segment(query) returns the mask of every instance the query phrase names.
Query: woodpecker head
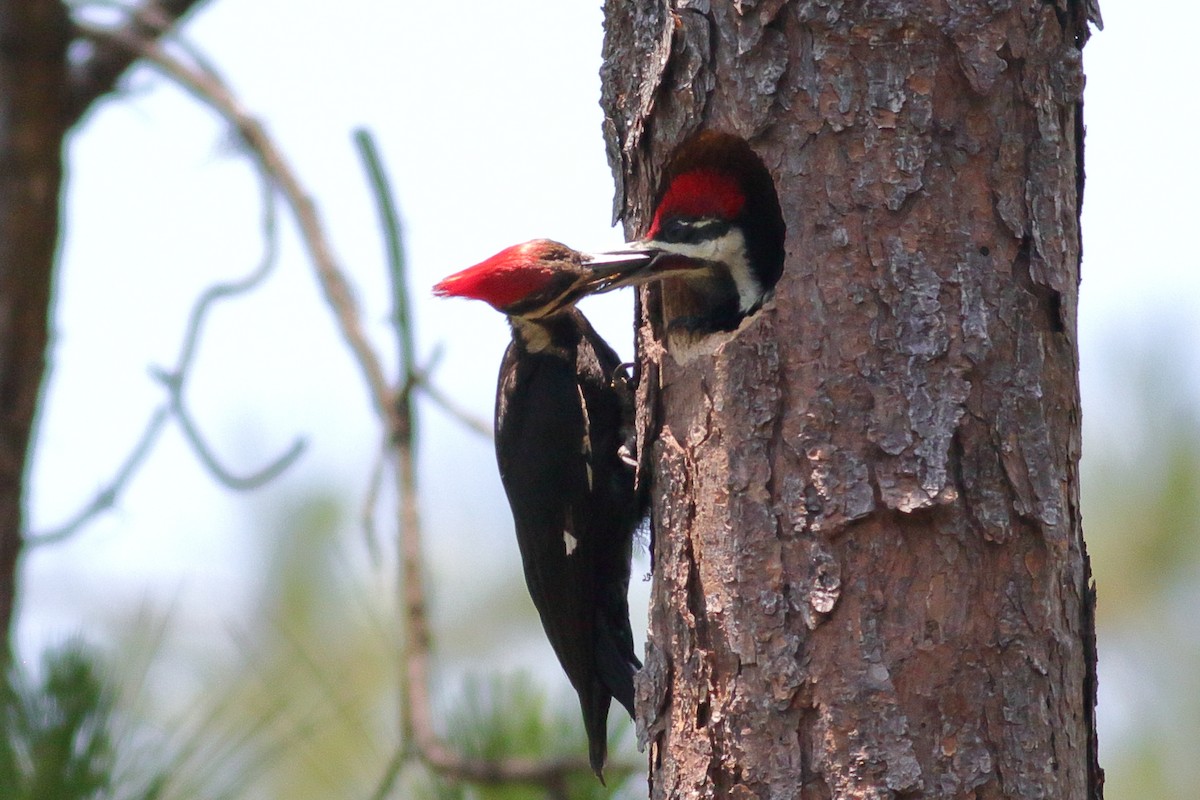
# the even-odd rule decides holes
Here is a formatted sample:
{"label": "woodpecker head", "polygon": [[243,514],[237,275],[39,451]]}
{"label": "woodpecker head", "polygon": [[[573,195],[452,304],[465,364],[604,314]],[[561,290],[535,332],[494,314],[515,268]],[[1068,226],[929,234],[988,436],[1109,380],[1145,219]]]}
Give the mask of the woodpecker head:
{"label": "woodpecker head", "polygon": [[675,276],[685,277],[699,296],[699,327],[714,330],[735,329],[742,317],[758,308],[778,281],[783,269],[785,226],[773,180],[764,164],[741,137],[718,132],[704,132],[689,140],[675,152],[664,173],[650,228],[644,239],[631,245],[657,254],[648,267],[622,280],[625,284]]}
{"label": "woodpecker head", "polygon": [[606,290],[619,285],[623,277],[646,266],[655,255],[649,250],[625,250],[593,254],[579,252],[555,241],[539,239],[512,246],[476,265],[447,277],[434,286],[434,294],[445,297],[461,297],[483,300],[510,317],[528,320],[543,319],[569,308],[585,295]]}

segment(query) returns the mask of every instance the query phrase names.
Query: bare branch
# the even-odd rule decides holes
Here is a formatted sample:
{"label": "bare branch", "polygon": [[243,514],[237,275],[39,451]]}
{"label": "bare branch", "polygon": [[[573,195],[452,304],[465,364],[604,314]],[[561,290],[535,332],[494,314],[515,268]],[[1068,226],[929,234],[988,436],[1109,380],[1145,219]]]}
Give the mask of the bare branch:
{"label": "bare branch", "polygon": [[153,414],[131,452],[108,485],[102,489],[66,523],[50,531],[26,535],[27,544],[35,546],[60,542],[79,532],[97,516],[114,506],[117,498],[148,456],[170,416],[174,415],[197,456],[219,482],[233,489],[243,490],[257,487],[270,480],[289,467],[302,453],[305,446],[303,440],[297,440],[287,452],[266,467],[247,477],[233,475],[219,463],[201,436],[182,400],[183,387],[192,365],[204,323],[211,308],[216,302],[252,291],[266,278],[276,263],[278,248],[277,218],[273,185],[264,177],[262,184],[262,226],[264,252],[257,266],[244,278],[210,287],[198,298],[189,316],[179,357],[173,370],[155,369],[151,373],[165,385],[169,392],[168,402]]}
{"label": "bare branch", "polygon": [[[95,47],[88,56],[72,66],[70,74],[70,104],[68,114],[73,125],[97,99],[113,90],[118,80],[136,60],[139,54],[136,50],[112,41],[97,40],[90,36]],[[129,18],[120,33],[123,38],[152,41],[166,33],[186,14],[204,0],[146,0],[129,12]]]}
{"label": "bare branch", "polygon": [[473,432],[489,440],[493,438],[492,425],[471,413],[422,376],[418,376],[416,386],[445,413]]}
{"label": "bare branch", "polygon": [[[484,784],[522,783],[542,786],[551,797],[565,797],[565,781],[569,775],[592,772],[587,759],[576,757],[549,759],[504,758],[494,759],[471,758],[455,751],[442,740],[435,727],[430,690],[431,630],[429,625],[424,584],[420,510],[415,467],[415,444],[412,435],[403,435],[413,430],[411,395],[420,380],[409,359],[414,350],[405,265],[402,258],[391,260],[391,274],[397,306],[394,318],[399,350],[409,367],[396,404],[397,414],[404,416],[395,427],[394,446],[396,460],[395,479],[400,508],[399,545],[401,576],[401,601],[406,625],[402,685],[401,732],[403,742],[414,741],[422,760],[433,770],[449,778]],[[391,194],[369,134],[360,130],[357,135],[361,151],[372,155],[368,165],[380,204]],[[610,765],[611,774],[632,775],[634,767]]]}
{"label": "bare branch", "polygon": [[203,292],[190,313],[183,344],[176,366],[170,373],[186,376],[192,364],[198,344],[203,323],[212,305],[221,300],[251,291],[263,282],[275,266],[278,254],[278,228],[274,189],[268,176],[262,175],[262,217],[261,224],[264,243],[264,252],[257,266],[243,278],[211,286]]}
{"label": "bare branch", "polygon": [[441,343],[434,348],[425,364],[410,376],[413,385],[424,393],[438,407],[448,415],[472,431],[490,440],[493,438],[492,424],[474,415],[461,406],[432,383],[432,374],[440,361],[443,353]]}
{"label": "bare branch", "polygon": [[[431,384],[429,377],[441,357],[441,346],[436,347],[423,367],[416,367],[415,344],[411,332],[414,328],[412,321],[410,297],[406,272],[407,268],[398,209],[387,179],[378,150],[369,131],[359,128],[353,135],[365,167],[378,208],[386,243],[388,270],[391,281],[394,302],[393,321],[398,334],[399,370],[404,391],[398,392],[398,401],[408,402],[411,387],[418,387],[438,406],[450,416],[472,430],[490,439],[492,435],[490,423],[477,419]],[[416,432],[417,424],[415,418],[409,422],[409,430]],[[403,409],[399,409],[399,417],[404,418]],[[401,336],[401,331],[410,333]]]}
{"label": "bare branch", "polygon": [[374,515],[383,481],[385,456],[387,451],[386,445],[376,454],[368,482],[367,492],[363,500],[361,515],[361,522],[368,554],[372,564],[377,567],[383,561],[375,524]]}
{"label": "bare branch", "polygon": [[358,130],[355,139],[368,174],[384,228],[388,233],[388,268],[394,303],[393,320],[401,362],[401,385],[392,408],[395,415],[391,429],[395,463],[394,475],[399,506],[398,546],[400,573],[400,606],[404,613],[403,664],[400,674],[400,704],[399,713],[401,742],[414,742],[425,757],[424,740],[437,737],[419,710],[429,704],[427,672],[431,643],[430,629],[426,612],[422,565],[422,533],[415,467],[414,415],[412,401],[414,345],[407,289],[406,263],[398,243],[399,225],[392,194],[373,140],[366,130]]}
{"label": "bare branch", "polygon": [[[435,771],[445,776],[484,785],[523,784],[537,785],[553,792],[564,783],[567,777],[580,774],[592,775],[592,771],[585,757],[567,757],[540,759],[520,758],[487,759],[466,757],[453,751],[443,742],[436,738],[418,744],[424,761]],[[606,774],[621,781],[638,770],[629,765],[610,762],[605,767]]]}
{"label": "bare branch", "polygon": [[152,373],[167,389],[171,409],[186,439],[201,462],[214,478],[224,486],[240,491],[257,488],[272,480],[292,465],[302,454],[307,445],[303,439],[298,439],[280,456],[264,467],[247,476],[238,476],[222,465],[201,434],[184,401],[184,389],[196,352],[203,323],[212,305],[218,301],[251,291],[262,283],[275,266],[278,250],[278,232],[274,188],[268,176],[263,174],[263,217],[262,224],[265,247],[263,256],[257,267],[242,279],[213,286],[204,291],[191,312],[180,356],[173,370],[154,369]]}
{"label": "bare branch", "polygon": [[378,149],[369,131],[360,128],[354,132],[354,140],[364,164],[376,202],[385,239],[388,269],[393,295],[393,321],[397,331],[406,331],[407,335],[399,335],[399,355],[400,361],[398,375],[402,376],[402,383],[408,383],[415,368],[415,346],[406,273],[407,263],[403,245],[402,232],[398,209],[386,175]]}
{"label": "bare branch", "polygon": [[108,485],[102,489],[66,523],[49,531],[27,534],[25,538],[26,545],[33,547],[61,542],[77,533],[95,517],[113,507],[118,497],[153,448],[170,415],[171,410],[169,404],[158,408],[151,417],[138,441]]}
{"label": "bare branch", "polygon": [[231,489],[241,491],[255,489],[269,482],[289,468],[303,453],[308,445],[303,438],[299,438],[282,454],[266,466],[249,475],[238,477],[220,463],[212,449],[204,439],[183,400],[184,373],[155,370],[151,373],[167,389],[171,411],[190,446],[203,465],[218,482]]}
{"label": "bare branch", "polygon": [[184,63],[167,52],[159,43],[140,39],[123,30],[113,31],[81,24],[80,28],[90,38],[132,50],[189,91],[233,126],[282,195],[292,212],[315,267],[319,284],[366,382],[377,413],[394,429],[396,415],[393,407],[393,393],[388,385],[379,359],[367,339],[362,326],[360,310],[343,271],[335,258],[313,200],[286,159],[258,121],[242,106],[222,80],[208,72]]}
{"label": "bare branch", "polygon": [[[130,49],[182,85],[234,126],[284,197],[296,218],[328,303],[365,379],[376,411],[393,447],[395,458],[395,484],[400,506],[399,541],[403,613],[406,626],[401,715],[402,741],[414,743],[421,760],[438,773],[451,778],[485,784],[519,783],[539,785],[552,796],[560,796],[567,775],[592,772],[585,758],[535,759],[516,758],[478,759],[457,754],[437,735],[429,689],[431,640],[423,582],[421,530],[412,430],[412,394],[419,382],[412,360],[413,342],[402,251],[392,248],[390,264],[396,308],[396,332],[401,362],[401,391],[393,392],[387,384],[380,360],[363,332],[359,308],[350,291],[349,284],[328,243],[314,203],[289,165],[258,121],[248,113],[218,77],[175,58],[156,42],[143,40],[125,30],[111,31],[83,25],[79,27],[92,39]],[[613,764],[608,768],[618,776],[636,771],[630,766]],[[377,200],[386,189],[386,182],[376,182]],[[384,785],[390,784],[391,766]]]}

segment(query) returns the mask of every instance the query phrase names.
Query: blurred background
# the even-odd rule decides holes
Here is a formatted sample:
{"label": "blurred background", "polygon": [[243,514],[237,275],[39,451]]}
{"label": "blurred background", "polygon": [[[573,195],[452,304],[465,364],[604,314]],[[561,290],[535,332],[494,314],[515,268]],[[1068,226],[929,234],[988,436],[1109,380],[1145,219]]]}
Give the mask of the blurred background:
{"label": "blurred background", "polygon": [[[379,441],[363,384],[332,324],[290,220],[284,215],[278,268],[255,294],[215,308],[201,342],[185,398],[216,453],[234,472],[252,473],[303,436],[308,450],[280,480],[243,495],[216,485],[172,427],[111,510],[63,543],[32,549],[26,558],[18,646],[21,659],[34,674],[42,652],[80,635],[112,664],[130,775],[169,752],[174,783],[162,797],[368,797],[396,747],[394,583],[388,496],[379,503],[380,542],[368,541],[360,518]],[[495,371],[508,336],[501,316],[478,304],[434,300],[426,290],[439,278],[517,241],[546,235],[585,249],[617,244],[598,104],[602,13],[597,5],[538,0],[454,4],[289,0],[212,0],[183,27],[270,130],[318,202],[378,346],[394,364],[389,297],[376,212],[349,135],[359,125],[374,131],[403,209],[421,357],[444,347],[434,382],[482,420],[491,418]],[[1084,522],[1099,590],[1100,742],[1109,798],[1200,797],[1200,535],[1200,358],[1200,260],[1190,232],[1200,211],[1191,90],[1200,8],[1183,0],[1104,5],[1106,26],[1086,47],[1087,182],[1080,334],[1085,419]],[[262,253],[258,181],[220,120],[148,68],[137,68],[120,98],[101,103],[72,140],[52,366],[40,423],[29,506],[35,533],[64,523],[112,478],[164,395],[150,370],[176,363],[189,310],[205,287],[250,273]],[[490,706],[492,695],[525,698],[558,724],[578,717],[573,694],[554,663],[525,592],[490,443],[427,404],[418,409],[428,572],[436,639],[438,705],[450,719],[521,715]],[[589,299],[583,308],[618,351],[631,354],[629,296]],[[634,565],[634,635],[644,635],[648,562]],[[416,776],[412,792],[456,797]],[[628,725],[618,752],[636,760]]]}

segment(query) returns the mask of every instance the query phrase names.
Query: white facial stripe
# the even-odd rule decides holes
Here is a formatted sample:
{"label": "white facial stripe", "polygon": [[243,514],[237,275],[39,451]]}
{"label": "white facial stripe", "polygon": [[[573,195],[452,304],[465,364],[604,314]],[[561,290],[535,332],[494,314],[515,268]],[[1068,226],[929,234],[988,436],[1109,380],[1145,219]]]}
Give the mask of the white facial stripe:
{"label": "white facial stripe", "polygon": [[510,317],[514,331],[521,339],[528,351],[532,353],[540,352],[551,346],[551,339],[549,333],[544,326],[536,322],[532,322],[518,316]]}
{"label": "white facial stripe", "polygon": [[576,298],[584,293],[587,285],[587,280],[585,276],[578,276],[575,281],[554,299],[554,301],[521,315],[528,319],[542,319],[557,313],[567,306],[572,304]]}
{"label": "white facial stripe", "polygon": [[[655,246],[667,252],[680,255],[699,262],[714,262],[723,265],[728,271],[738,292],[740,310],[747,313],[762,299],[763,289],[751,270],[746,250],[744,235],[740,229],[734,227],[724,236],[697,243],[672,243],[654,242]],[[692,273],[680,271],[680,275],[685,276]]]}
{"label": "white facial stripe", "polygon": [[721,230],[729,227],[729,223],[724,220],[716,218],[710,218],[693,221],[688,221],[687,226],[691,235],[697,238],[717,238],[714,236],[710,236],[708,232],[711,230]]}
{"label": "white facial stripe", "polygon": [[568,531],[564,530],[563,537],[566,555],[571,556],[578,545],[578,540]]}
{"label": "white facial stripe", "polygon": [[587,482],[589,492],[593,487],[593,471],[591,466],[592,450],[590,435],[590,419],[582,385],[577,383],[576,388],[582,416],[583,428],[581,446],[581,451],[584,456]]}

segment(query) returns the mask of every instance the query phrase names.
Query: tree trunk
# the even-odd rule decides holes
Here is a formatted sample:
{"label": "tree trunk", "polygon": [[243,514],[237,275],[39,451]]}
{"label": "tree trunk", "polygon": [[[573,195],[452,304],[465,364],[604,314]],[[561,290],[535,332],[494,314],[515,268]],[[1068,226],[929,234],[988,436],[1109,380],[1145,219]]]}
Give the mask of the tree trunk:
{"label": "tree trunk", "polygon": [[665,338],[659,325],[671,285],[642,291],[640,414],[650,420],[655,572],[646,667],[639,679],[639,733],[650,748],[652,798],[1101,797],[1103,777],[1096,759],[1092,598],[1078,507],[1079,410],[1076,325],[1082,159],[1082,68],[1088,10],[1080,0],[988,2],[607,0],[603,96],[609,152],[618,184],[616,212],[633,236],[646,228],[660,170],[673,148],[698,129],[721,129],[746,137],[774,174],[788,228],[786,270],[771,302],[737,331],[689,344]]}
{"label": "tree trunk", "polygon": [[62,178],[62,146],[68,123],[67,47],[71,28],[62,0],[3,0],[0,4],[0,670],[10,660],[9,637],[17,594],[18,565],[23,535],[22,504],[27,455],[44,369],[53,268],[59,232],[59,191]]}
{"label": "tree trunk", "polygon": [[[63,0],[0,0],[0,674],[11,660],[11,635],[18,596],[19,564],[24,538],[23,502],[31,439],[46,365],[55,263],[60,232],[60,197],[63,175],[63,144],[68,131],[98,98],[111,91],[137,55],[127,48],[90,42],[82,58],[70,63],[67,49],[75,32]],[[160,36],[202,0],[142,0],[118,32],[148,42]]]}

